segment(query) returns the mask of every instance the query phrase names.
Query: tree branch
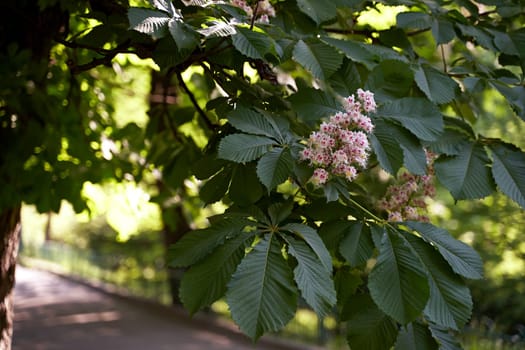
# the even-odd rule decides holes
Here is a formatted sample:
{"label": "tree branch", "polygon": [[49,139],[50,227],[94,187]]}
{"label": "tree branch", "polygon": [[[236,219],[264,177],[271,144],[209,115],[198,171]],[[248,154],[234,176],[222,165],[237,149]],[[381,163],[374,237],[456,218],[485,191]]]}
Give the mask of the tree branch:
{"label": "tree branch", "polygon": [[176,73],[177,79],[179,84],[188,96],[199,114],[206,125],[210,130],[215,130],[216,126],[211,122],[206,113],[199,105],[193,93],[192,92],[185,83],[180,72],[178,70]]}

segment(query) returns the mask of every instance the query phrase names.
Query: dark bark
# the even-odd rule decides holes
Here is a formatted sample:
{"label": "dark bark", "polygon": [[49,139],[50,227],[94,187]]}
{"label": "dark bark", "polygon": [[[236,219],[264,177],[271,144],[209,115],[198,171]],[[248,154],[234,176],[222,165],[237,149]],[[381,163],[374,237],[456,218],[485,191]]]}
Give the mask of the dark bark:
{"label": "dark bark", "polygon": [[13,291],[15,280],[15,273],[17,256],[19,239],[21,227],[20,218],[20,207],[7,209],[0,213],[0,350],[9,350],[11,347],[11,340],[12,336],[14,311],[13,306]]}

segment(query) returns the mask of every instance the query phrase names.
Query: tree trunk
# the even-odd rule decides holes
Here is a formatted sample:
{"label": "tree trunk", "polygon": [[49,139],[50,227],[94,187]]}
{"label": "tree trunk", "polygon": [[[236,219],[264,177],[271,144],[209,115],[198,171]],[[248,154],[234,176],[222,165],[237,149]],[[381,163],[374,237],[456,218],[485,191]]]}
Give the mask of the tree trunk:
{"label": "tree trunk", "polygon": [[[166,256],[167,256],[170,247],[174,244],[188,232],[191,230],[183,211],[182,204],[180,203],[166,208],[162,207],[162,214],[164,223],[163,232],[164,243]],[[174,268],[167,266],[168,280],[171,298],[171,303],[175,305],[181,305],[182,303],[179,297],[180,278],[183,271],[183,269],[178,268]],[[166,216],[171,216],[169,222],[177,224],[174,226],[167,224]]]}
{"label": "tree trunk", "polygon": [[13,319],[14,315],[13,302],[13,290],[15,282],[15,272],[20,230],[21,232],[20,211],[20,207],[7,209],[0,213],[0,350],[7,350],[11,349],[11,343],[13,328]]}

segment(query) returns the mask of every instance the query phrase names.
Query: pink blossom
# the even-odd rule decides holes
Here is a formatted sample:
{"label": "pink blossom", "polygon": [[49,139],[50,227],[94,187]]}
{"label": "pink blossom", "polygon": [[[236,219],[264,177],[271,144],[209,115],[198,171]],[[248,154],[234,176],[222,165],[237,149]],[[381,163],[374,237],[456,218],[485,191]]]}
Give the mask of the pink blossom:
{"label": "pink blossom", "polygon": [[315,169],[311,180],[316,186],[320,185],[325,184],[328,179],[328,173],[325,169],[321,168],[316,168],[318,169]]}
{"label": "pink blossom", "polygon": [[[371,133],[374,127],[370,118],[364,114],[362,99],[366,101],[373,99],[373,93],[360,91],[358,95],[359,102],[353,95],[343,99],[344,111],[340,111],[331,116],[328,121],[322,122],[318,130],[311,133],[308,139],[307,146],[299,155],[302,161],[309,161],[311,165],[317,168],[312,177],[312,182],[317,185],[325,184],[330,175],[342,176],[349,181],[353,181],[358,173],[358,168],[366,168],[368,162],[370,146],[367,134]],[[321,174],[319,169],[323,169],[326,172]]]}

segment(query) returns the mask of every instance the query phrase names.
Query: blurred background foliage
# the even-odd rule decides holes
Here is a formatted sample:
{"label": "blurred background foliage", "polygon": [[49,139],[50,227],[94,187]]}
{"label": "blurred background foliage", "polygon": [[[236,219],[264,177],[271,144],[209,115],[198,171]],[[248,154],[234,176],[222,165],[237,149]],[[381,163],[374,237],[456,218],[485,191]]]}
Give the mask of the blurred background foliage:
{"label": "blurred background foliage", "polygon": [[[154,113],[149,104],[152,87],[153,61],[118,55],[109,67],[98,67],[80,75],[79,79],[70,83],[79,83],[83,94],[78,107],[97,115],[86,127],[95,130],[102,128],[107,139],[91,140],[90,144],[99,159],[122,158],[123,162],[113,162],[115,169],[98,169],[134,176],[121,183],[109,182],[102,186],[88,183],[83,188],[83,196],[88,199],[86,209],[78,215],[69,204],[62,202],[59,214],[39,214],[33,205],[23,206],[22,260],[29,264],[36,259],[44,260],[60,265],[65,271],[82,277],[100,280],[123,287],[128,292],[170,304],[168,273],[165,268],[165,250],[162,233],[163,225],[170,222],[163,216],[161,205],[163,201],[155,182],[155,168],[146,161],[140,150],[156,150],[155,138],[150,139],[144,146],[144,136],[152,126],[147,113]],[[461,240],[473,246],[481,255],[484,261],[486,276],[484,280],[471,282],[474,304],[474,316],[469,326],[477,336],[464,339],[469,349],[518,349],[525,340],[525,255],[525,212],[507,197],[498,194],[479,201],[455,202],[446,191],[440,191],[430,205],[431,222],[448,230]],[[482,111],[475,122],[476,131],[488,137],[499,137],[525,149],[524,126],[503,101],[503,97],[495,90],[481,89],[478,95],[473,96]],[[323,341],[337,333],[337,325],[334,319],[326,319],[321,328],[314,313],[305,310],[298,313],[292,323],[283,331],[285,335]],[[198,197],[198,181],[186,180],[175,198],[183,208],[183,212],[193,228],[203,226],[208,215],[223,210],[220,205],[204,207]],[[360,24],[380,28],[394,24],[396,14],[403,11],[403,7],[378,6],[360,16]],[[183,76],[201,107],[207,104],[206,82],[197,70],[187,70]],[[207,143],[207,138],[192,114],[180,129],[200,147]],[[66,82],[67,67],[59,50],[72,50],[57,45],[53,53],[57,63],[55,67],[56,81]],[[434,49],[435,44],[419,45],[420,55],[435,62],[440,60]],[[121,128],[136,129],[137,137],[124,140],[118,137]],[[451,59],[462,54],[464,47],[447,46]],[[60,96],[68,89],[68,85],[54,84],[50,89]],[[219,302],[212,307],[214,311],[227,315],[227,308]],[[191,105],[185,95],[178,97],[178,106]],[[474,53],[487,61],[494,60],[485,51]],[[344,345],[333,339],[333,348],[343,348]],[[431,35],[414,38],[424,43]],[[89,50],[76,50],[82,55],[89,56]],[[62,144],[65,158],[68,153],[66,145]],[[84,19],[79,19],[78,28],[82,28]],[[47,207],[41,203],[40,212]],[[94,85],[95,89],[86,88]]]}

